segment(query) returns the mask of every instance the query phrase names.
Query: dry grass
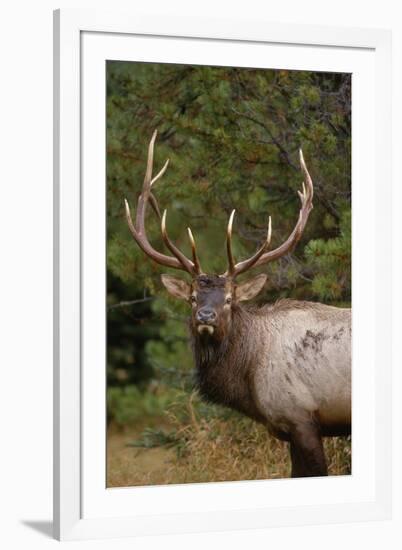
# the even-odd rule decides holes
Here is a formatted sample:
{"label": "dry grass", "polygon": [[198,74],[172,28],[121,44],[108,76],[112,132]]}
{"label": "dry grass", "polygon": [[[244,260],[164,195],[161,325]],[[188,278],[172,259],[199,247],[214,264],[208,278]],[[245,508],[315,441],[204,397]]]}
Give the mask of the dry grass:
{"label": "dry grass", "polygon": [[[158,423],[162,422],[164,433],[170,433],[176,444],[171,446],[160,446],[153,448],[135,448],[127,445],[138,438],[144,426],[135,426],[122,431],[112,428],[108,433],[108,487],[142,485],[195,483],[202,482],[270,479],[290,477],[290,462],[287,444],[279,441],[268,435],[264,427],[236,414],[225,418],[220,417],[204,418],[197,413],[191,397],[186,404],[186,414],[177,415],[175,409],[168,411],[164,419],[154,419],[154,427],[161,428]],[[329,438],[324,441],[330,475],[342,475],[349,474],[351,470],[351,450],[350,440],[342,438]]]}

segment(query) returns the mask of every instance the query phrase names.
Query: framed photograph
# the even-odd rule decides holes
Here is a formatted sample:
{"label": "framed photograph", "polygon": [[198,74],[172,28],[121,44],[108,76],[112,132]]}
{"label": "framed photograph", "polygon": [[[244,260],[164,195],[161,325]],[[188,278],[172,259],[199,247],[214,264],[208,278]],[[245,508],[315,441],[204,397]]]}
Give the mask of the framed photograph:
{"label": "framed photograph", "polygon": [[55,303],[54,328],[54,526],[57,539],[95,538],[388,519],[391,512],[391,247],[390,79],[391,37],[389,31],[287,25],[255,20],[150,17],[63,9],[54,13],[54,91],[55,103],[54,170]]}

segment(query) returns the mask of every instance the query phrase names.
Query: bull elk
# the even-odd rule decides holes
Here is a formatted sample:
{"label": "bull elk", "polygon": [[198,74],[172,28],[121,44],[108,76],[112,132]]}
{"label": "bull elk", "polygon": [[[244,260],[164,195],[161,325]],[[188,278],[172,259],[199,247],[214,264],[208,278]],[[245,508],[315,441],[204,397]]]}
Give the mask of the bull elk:
{"label": "bull elk", "polygon": [[[187,301],[191,308],[190,331],[198,391],[204,399],[232,408],[265,425],[269,432],[276,437],[289,442],[293,477],[320,476],[328,475],[322,437],[350,434],[351,418],[351,310],[305,301],[283,300],[260,307],[245,307],[240,303],[253,298],[262,290],[268,275],[260,274],[244,282],[236,283],[237,277],[249,270],[278,259],[292,250],[301,237],[313,205],[313,184],[300,149],[300,164],[304,179],[300,195],[301,207],[297,223],[287,240],[276,249],[269,250],[271,239],[271,218],[269,218],[266,240],[252,257],[236,263],[232,251],[232,230],[235,210],[231,213],[228,225],[226,243],[228,262],[227,271],[221,275],[207,274],[202,270],[192,232],[187,228],[192,250],[192,259],[187,258],[170,239],[166,227],[166,210],[161,214],[152,189],[154,184],[166,171],[168,160],[157,175],[153,176],[153,158],[156,130],[149,144],[146,172],[134,223],[126,199],[125,209],[128,226],[136,242],[146,255],[159,264],[187,272],[192,278],[191,283],[168,275],[161,275],[163,285],[172,296]],[[163,240],[171,255],[166,255],[154,249],[150,243],[145,228],[145,217],[148,201],[160,220]]]}

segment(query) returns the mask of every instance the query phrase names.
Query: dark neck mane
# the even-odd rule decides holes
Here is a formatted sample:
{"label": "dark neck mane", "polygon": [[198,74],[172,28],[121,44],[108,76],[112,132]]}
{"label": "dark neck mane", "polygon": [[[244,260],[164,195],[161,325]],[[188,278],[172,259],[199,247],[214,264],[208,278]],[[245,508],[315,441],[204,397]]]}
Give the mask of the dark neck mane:
{"label": "dark neck mane", "polygon": [[232,310],[232,317],[230,333],[220,342],[209,339],[202,338],[197,334],[192,333],[191,341],[196,371],[196,383],[201,396],[208,401],[233,408],[257,420],[263,419],[255,406],[252,394],[253,388],[253,365],[255,365],[256,343],[252,328],[252,318],[247,309],[240,306],[234,306]]}

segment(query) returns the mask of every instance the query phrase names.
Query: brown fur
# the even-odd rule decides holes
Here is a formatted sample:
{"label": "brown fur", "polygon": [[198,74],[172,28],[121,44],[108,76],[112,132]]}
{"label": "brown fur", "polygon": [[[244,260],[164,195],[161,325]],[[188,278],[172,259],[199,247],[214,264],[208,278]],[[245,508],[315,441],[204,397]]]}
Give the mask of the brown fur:
{"label": "brown fur", "polygon": [[253,392],[253,370],[256,363],[255,354],[259,351],[250,345],[250,340],[238,338],[249,329],[252,319],[246,309],[237,305],[232,307],[232,320],[229,334],[220,340],[200,336],[196,331],[192,331],[191,343],[195,362],[197,387],[204,398],[212,402],[230,407],[260,422],[264,422],[264,417],[256,407]]}

